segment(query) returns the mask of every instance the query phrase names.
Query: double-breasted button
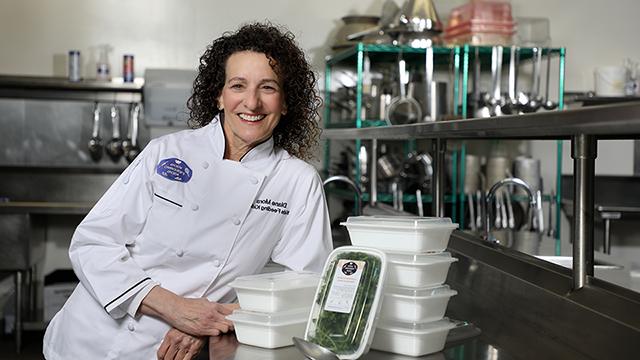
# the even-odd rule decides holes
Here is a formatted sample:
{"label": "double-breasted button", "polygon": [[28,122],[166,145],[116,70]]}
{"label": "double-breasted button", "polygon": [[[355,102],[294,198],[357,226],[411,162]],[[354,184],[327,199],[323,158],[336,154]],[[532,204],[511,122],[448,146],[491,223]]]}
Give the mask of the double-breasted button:
{"label": "double-breasted button", "polygon": [[220,261],[216,259],[216,260],[213,261],[213,266],[215,267],[219,267],[220,265]]}
{"label": "double-breasted button", "polygon": [[180,249],[176,251],[176,255],[179,257],[182,257],[184,255],[184,251],[181,249]]}
{"label": "double-breasted button", "polygon": [[258,179],[254,177],[250,177],[249,179],[250,183],[254,185],[258,184]]}
{"label": "double-breasted button", "polygon": [[132,332],[135,331],[135,326],[133,322],[129,322],[127,326],[128,330]]}
{"label": "double-breasted button", "polygon": [[205,161],[202,163],[202,167],[205,169],[207,169],[209,167],[209,163]]}
{"label": "double-breasted button", "polygon": [[199,210],[199,208],[198,204],[192,204],[191,208],[194,212],[195,211]]}
{"label": "double-breasted button", "polygon": [[234,219],[233,220],[233,224],[236,225],[240,225],[241,223],[240,219],[236,218]]}

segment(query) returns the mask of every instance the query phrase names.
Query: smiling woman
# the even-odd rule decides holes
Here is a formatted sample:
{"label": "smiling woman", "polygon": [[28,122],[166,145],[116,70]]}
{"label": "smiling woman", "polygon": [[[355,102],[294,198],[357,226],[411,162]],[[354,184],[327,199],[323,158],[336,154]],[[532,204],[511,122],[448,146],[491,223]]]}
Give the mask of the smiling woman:
{"label": "smiling woman", "polygon": [[321,180],[316,170],[301,159],[308,159],[319,134],[317,110],[320,102],[315,89],[316,79],[291,33],[268,24],[250,24],[216,39],[203,55],[189,105],[194,129],[182,131],[152,140],[109,189],[78,227],[72,238],[69,255],[80,284],[47,328],[44,341],[44,357],[49,360],[76,359],[192,359],[208,337],[232,331],[234,325],[225,317],[237,308],[234,291],[227,285],[239,276],[259,273],[270,260],[294,271],[320,271],[331,249],[329,219]]}
{"label": "smiling woman", "polygon": [[269,64],[269,60],[264,54],[251,51],[243,51],[232,54],[227,61],[225,83],[218,101],[218,108],[224,111],[224,117],[223,128],[227,142],[225,150],[225,158],[238,161],[253,147],[271,137],[281,118],[286,113],[282,88],[279,78]]}
{"label": "smiling woman", "polygon": [[[268,80],[263,86],[263,94],[271,90],[285,101],[281,105],[285,110],[280,113],[281,121],[277,121],[273,133],[274,145],[303,160],[310,159],[320,134],[318,109],[322,102],[316,91],[316,77],[300,48],[296,44],[292,33],[272,25],[256,23],[243,26],[235,33],[228,33],[214,41],[200,59],[199,73],[194,84],[194,92],[188,103],[191,117],[190,124],[194,127],[205,126],[221,113],[225,118],[237,109],[222,108],[221,99],[231,85],[246,86],[249,79],[245,78],[242,84],[228,84],[241,72],[247,72],[254,69],[253,65],[263,64],[262,78],[250,79],[258,82]],[[264,68],[265,63],[269,65],[269,69]],[[257,101],[261,98],[247,99]],[[252,85],[257,86],[257,82]]]}

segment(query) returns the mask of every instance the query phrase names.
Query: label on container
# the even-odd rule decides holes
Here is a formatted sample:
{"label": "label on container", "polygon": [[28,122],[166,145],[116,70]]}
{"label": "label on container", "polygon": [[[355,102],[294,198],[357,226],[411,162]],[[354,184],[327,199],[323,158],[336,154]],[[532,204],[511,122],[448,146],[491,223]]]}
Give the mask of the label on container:
{"label": "label on container", "polygon": [[352,308],[362,274],[366,263],[363,261],[358,261],[343,259],[338,261],[329,293],[323,310],[344,313],[350,313]]}

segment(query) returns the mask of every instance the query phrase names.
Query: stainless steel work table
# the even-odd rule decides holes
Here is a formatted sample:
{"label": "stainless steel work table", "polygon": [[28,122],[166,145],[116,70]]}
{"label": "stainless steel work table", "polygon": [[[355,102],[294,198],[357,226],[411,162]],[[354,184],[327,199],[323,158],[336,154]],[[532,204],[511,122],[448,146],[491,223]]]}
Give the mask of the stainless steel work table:
{"label": "stainless steel work table", "polygon": [[[481,335],[459,340],[450,336],[443,351],[419,357],[413,357],[375,350],[372,350],[360,359],[367,360],[380,360],[384,359],[401,360],[408,360],[412,359],[421,360],[509,360],[518,358],[492,345],[490,341]],[[219,360],[266,360],[270,359],[279,360],[302,360],[306,359],[295,347],[291,346],[275,349],[266,349],[238,343],[234,334],[230,334],[222,336],[210,338],[208,344],[200,353],[196,360],[214,359]],[[541,353],[541,358],[545,357]]]}

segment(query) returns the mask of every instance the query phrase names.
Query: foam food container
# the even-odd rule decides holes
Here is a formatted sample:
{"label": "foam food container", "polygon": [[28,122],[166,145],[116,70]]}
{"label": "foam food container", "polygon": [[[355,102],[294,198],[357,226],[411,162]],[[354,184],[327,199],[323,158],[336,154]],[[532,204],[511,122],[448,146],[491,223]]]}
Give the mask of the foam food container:
{"label": "foam food container", "polygon": [[238,277],[228,285],[236,290],[241,309],[262,312],[278,312],[295,308],[304,308],[309,309],[312,304],[314,294],[320,278],[320,275],[310,272],[302,272],[287,271],[283,272],[271,273]]}
{"label": "foam food container", "polygon": [[272,349],[285,346],[293,345],[292,337],[304,337],[306,325],[309,313],[309,309],[298,309],[276,313],[267,313],[255,312],[238,309],[226,318],[233,322],[237,339],[241,343],[249,345]]}
{"label": "foam food container", "polygon": [[417,288],[441,285],[445,282],[451,263],[458,261],[458,259],[453,257],[447,252],[432,254],[400,253],[401,252],[386,252],[388,265],[387,270],[386,285]]}
{"label": "foam food container", "polygon": [[450,330],[457,325],[446,318],[435,322],[419,323],[408,323],[388,321],[379,321],[372,346],[375,349],[405,355],[417,357],[440,351],[444,348],[447,336]]}
{"label": "foam food container", "polygon": [[340,224],[347,227],[353,245],[357,246],[370,247],[388,251],[413,252],[421,253],[432,252],[443,252],[446,248],[452,231],[457,228],[458,224],[452,223],[450,218],[426,217],[372,216],[355,216]]}
{"label": "foam food container", "polygon": [[457,291],[450,289],[448,285],[424,288],[386,287],[382,307],[380,314],[380,318],[391,320],[409,322],[421,322],[436,321],[442,319],[450,298],[458,293]]}

